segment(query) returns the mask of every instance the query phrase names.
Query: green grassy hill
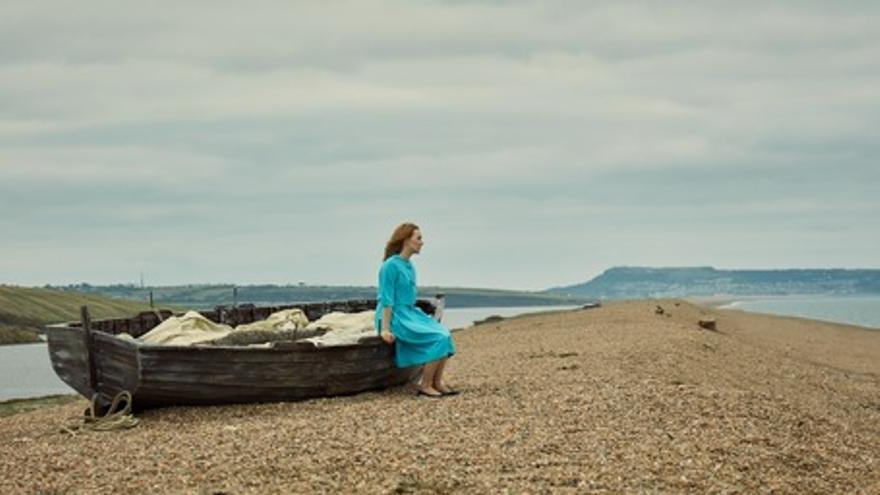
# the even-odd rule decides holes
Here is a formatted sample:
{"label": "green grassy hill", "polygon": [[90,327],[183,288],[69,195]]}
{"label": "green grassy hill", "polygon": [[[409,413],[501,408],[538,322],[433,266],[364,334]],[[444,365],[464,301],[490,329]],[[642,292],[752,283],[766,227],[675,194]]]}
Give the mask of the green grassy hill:
{"label": "green grassy hill", "polygon": [[37,332],[47,323],[78,320],[80,316],[80,306],[87,304],[94,319],[132,315],[150,309],[148,304],[134,301],[114,299],[96,295],[49,289],[0,286],[0,344],[22,343],[38,341]]}

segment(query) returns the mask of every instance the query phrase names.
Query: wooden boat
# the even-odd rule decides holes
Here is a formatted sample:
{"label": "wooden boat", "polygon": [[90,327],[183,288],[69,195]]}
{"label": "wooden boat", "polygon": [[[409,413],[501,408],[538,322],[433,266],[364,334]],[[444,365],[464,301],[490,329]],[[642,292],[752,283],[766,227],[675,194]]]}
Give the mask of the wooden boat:
{"label": "wooden boat", "polygon": [[[377,336],[367,337],[352,345],[317,347],[310,342],[298,341],[275,342],[272,347],[149,345],[119,338],[117,334],[126,333],[134,337],[142,335],[172,315],[172,311],[145,312],[133,317],[90,321],[87,308],[83,308],[83,319],[79,322],[48,325],[46,329],[50,358],[56,374],[66,383],[87,399],[98,394],[98,404],[106,406],[118,394],[124,391],[131,393],[134,409],[140,409],[172,405],[203,405],[257,402],[289,401],[324,396],[344,395],[401,385],[416,378],[421,368],[398,369],[393,363],[394,347],[386,344]],[[235,325],[259,321],[279,310],[301,308],[312,322],[330,311],[358,312],[376,308],[376,301],[368,299],[261,307],[246,305],[200,312],[214,322]],[[442,316],[443,297],[420,300],[416,304],[427,313],[438,319]]]}

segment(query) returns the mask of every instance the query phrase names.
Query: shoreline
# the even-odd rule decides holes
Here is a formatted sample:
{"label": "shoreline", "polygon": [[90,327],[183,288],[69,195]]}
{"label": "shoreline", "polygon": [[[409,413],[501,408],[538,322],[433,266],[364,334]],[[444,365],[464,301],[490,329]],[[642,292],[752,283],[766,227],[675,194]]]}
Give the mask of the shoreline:
{"label": "shoreline", "polygon": [[0,348],[9,347],[21,346],[25,346],[41,344],[47,344],[47,341],[42,339],[36,341],[22,342],[10,343],[4,344],[0,344]]}
{"label": "shoreline", "polygon": [[880,297],[880,294],[808,294],[790,294],[778,295],[774,294],[764,295],[728,295],[724,294],[709,296],[684,296],[680,299],[696,304],[712,307],[717,307],[729,304],[747,302],[770,300],[786,300],[809,299],[821,298],[828,299],[852,299]]}
{"label": "shoreline", "polygon": [[692,300],[693,302],[717,309],[741,311],[756,314],[796,318],[812,321],[853,326],[875,331],[880,330],[880,314],[874,309],[865,309],[865,304],[873,308],[880,299],[880,295],[853,294],[849,295],[826,295],[799,294],[793,295],[747,296],[735,298],[721,297],[703,302],[698,300]]}
{"label": "shoreline", "polygon": [[81,396],[74,394],[53,394],[38,397],[4,400],[0,401],[0,418],[33,411],[53,406],[64,405],[79,400],[85,400]]}
{"label": "shoreline", "polygon": [[17,327],[0,326],[0,346],[17,345],[45,342],[40,336],[40,333],[30,329]]}

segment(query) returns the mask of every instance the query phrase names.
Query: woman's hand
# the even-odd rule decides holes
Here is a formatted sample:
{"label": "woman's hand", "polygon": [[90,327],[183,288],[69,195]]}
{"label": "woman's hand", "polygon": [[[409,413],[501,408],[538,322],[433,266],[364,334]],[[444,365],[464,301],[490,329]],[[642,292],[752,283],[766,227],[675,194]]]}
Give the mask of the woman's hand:
{"label": "woman's hand", "polygon": [[394,342],[395,338],[393,334],[388,330],[383,330],[380,335],[383,341],[387,343],[387,344],[391,344]]}

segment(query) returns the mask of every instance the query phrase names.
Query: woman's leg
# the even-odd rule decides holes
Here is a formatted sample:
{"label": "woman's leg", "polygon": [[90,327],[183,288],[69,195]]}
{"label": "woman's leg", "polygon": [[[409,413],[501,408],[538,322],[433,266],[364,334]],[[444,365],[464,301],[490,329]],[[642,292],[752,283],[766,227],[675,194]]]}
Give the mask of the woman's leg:
{"label": "woman's leg", "polygon": [[433,395],[441,393],[434,388],[435,378],[440,361],[434,361],[424,365],[421,379],[420,390]]}
{"label": "woman's leg", "polygon": [[437,367],[435,371],[432,384],[433,388],[441,392],[447,392],[450,390],[445,385],[443,381],[443,374],[448,358],[443,358],[437,362]]}

